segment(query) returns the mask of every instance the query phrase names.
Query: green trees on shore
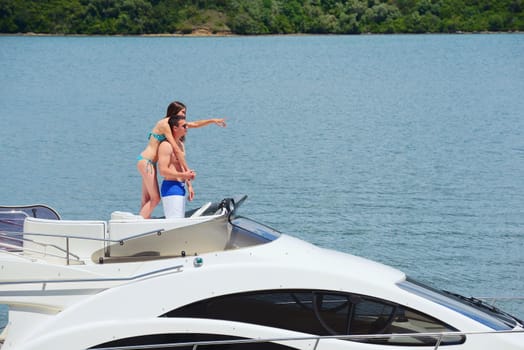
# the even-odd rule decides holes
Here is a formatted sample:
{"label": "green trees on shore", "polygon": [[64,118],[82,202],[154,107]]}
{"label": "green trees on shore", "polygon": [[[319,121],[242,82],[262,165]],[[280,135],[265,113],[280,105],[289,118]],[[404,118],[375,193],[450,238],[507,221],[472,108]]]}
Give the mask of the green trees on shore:
{"label": "green trees on shore", "polygon": [[524,31],[524,0],[288,0],[85,0],[0,0],[0,33],[93,34],[167,34],[178,33],[187,34],[199,29],[215,33],[228,32],[245,35],[306,33],[317,34],[398,33],[443,33],[493,31]]}

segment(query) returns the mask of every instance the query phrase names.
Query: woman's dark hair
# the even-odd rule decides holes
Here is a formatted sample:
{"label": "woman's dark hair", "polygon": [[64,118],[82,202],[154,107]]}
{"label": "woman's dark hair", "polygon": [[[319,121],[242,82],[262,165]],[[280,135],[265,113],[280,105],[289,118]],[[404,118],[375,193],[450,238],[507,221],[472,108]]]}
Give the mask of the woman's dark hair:
{"label": "woman's dark hair", "polygon": [[174,101],[168,105],[166,114],[166,118],[177,115],[182,109],[187,109],[185,105],[181,102],[177,101]]}

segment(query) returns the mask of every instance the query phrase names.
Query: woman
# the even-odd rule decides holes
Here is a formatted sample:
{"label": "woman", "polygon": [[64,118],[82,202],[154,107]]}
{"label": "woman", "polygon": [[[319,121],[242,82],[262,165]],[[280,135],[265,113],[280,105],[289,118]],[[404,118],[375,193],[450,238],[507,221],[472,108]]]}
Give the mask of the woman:
{"label": "woman", "polygon": [[[167,140],[171,145],[184,171],[191,171],[187,166],[183,153],[172,135],[171,128],[168,122],[169,117],[179,115],[186,117],[186,107],[182,102],[174,101],[168,105],[166,116],[156,123],[155,127],[153,128],[148,137],[149,141],[146,147],[138,157],[137,168],[142,177],[142,191],[140,215],[145,218],[149,218],[160,201],[160,196],[157,178],[157,174],[156,163],[158,159],[158,148],[161,142]],[[208,125],[214,123],[222,127],[226,127],[225,120],[221,118],[213,119],[201,120],[189,123],[187,123],[187,127],[192,128],[196,128]],[[188,186],[191,201],[194,192],[189,181]],[[192,180],[196,174],[193,172]]]}

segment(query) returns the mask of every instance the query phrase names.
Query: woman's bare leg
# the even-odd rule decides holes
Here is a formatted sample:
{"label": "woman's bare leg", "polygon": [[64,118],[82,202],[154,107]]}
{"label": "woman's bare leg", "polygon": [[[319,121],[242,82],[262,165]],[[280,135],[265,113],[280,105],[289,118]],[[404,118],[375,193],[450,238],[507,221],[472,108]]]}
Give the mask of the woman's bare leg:
{"label": "woman's bare leg", "polygon": [[156,173],[156,167],[152,164],[145,160],[140,160],[137,164],[138,170],[142,176],[142,191],[141,208],[139,213],[143,218],[149,219],[155,208],[159,204],[160,200],[160,196]]}

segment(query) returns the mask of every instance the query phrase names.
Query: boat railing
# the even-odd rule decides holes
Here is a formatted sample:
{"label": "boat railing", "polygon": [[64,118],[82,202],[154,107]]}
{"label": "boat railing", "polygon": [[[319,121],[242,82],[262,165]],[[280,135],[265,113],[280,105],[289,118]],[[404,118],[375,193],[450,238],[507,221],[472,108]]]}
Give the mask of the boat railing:
{"label": "boat railing", "polygon": [[[198,350],[205,346],[208,349],[216,345],[218,350],[220,346],[242,344],[277,343],[293,346],[293,342],[308,341],[313,342],[306,348],[316,350],[320,344],[332,340],[343,340],[359,342],[373,342],[373,340],[377,340],[393,338],[397,341],[403,337],[411,339],[433,337],[436,345],[432,345],[434,350],[440,349],[441,345],[445,347],[443,340],[450,337],[462,337],[509,333],[524,333],[524,330],[508,330],[506,331],[481,331],[459,332],[421,333],[383,334],[349,335],[317,336],[306,336],[288,337],[270,338],[242,339],[207,341],[164,343],[140,345],[109,347],[98,347],[93,349],[100,350],[140,350],[153,349],[191,347],[192,350]],[[298,344],[295,348],[300,349]]]}
{"label": "boat railing", "polygon": [[124,277],[91,278],[75,279],[58,279],[24,280],[0,281],[0,285],[31,284],[40,284],[63,283],[76,283],[99,282],[125,282],[132,281],[148,277],[159,274],[175,272],[183,272],[183,265],[175,265],[150,271],[132,276]]}
{"label": "boat railing", "polygon": [[[100,238],[96,237],[63,234],[39,233],[23,232],[21,236],[21,232],[4,231],[0,231],[0,238],[3,238],[3,243],[0,239],[0,249],[4,248],[8,251],[13,251],[17,246],[20,251],[24,251],[41,254],[45,256],[51,256],[57,258],[65,259],[68,266],[71,262],[72,257],[76,261],[81,261],[80,257],[70,251],[70,240],[81,240],[98,241],[103,242],[106,251],[110,244],[117,244],[124,245],[126,241],[152,235],[160,236],[166,229],[161,228],[129,236],[119,239]],[[54,244],[38,242],[37,240],[31,239],[25,236],[57,238],[63,238],[65,241],[65,248],[59,246]],[[41,247],[43,251],[39,251],[34,249],[29,249],[22,246],[25,241]],[[49,248],[55,249],[65,254],[65,256],[61,256],[47,252]],[[20,243],[15,245],[4,242],[9,241]]]}
{"label": "boat railing", "polygon": [[118,243],[123,246],[125,242],[129,240],[146,236],[153,234],[161,235],[166,229],[161,228],[130,236],[120,239],[115,240],[113,239],[84,236],[58,234],[42,233],[37,233],[23,232],[23,235],[38,236],[55,237],[69,239],[91,240],[96,241],[101,241],[107,243]]}
{"label": "boat railing", "polygon": [[[33,249],[26,248],[23,250],[30,252],[42,254],[47,255],[58,258],[64,258],[63,256],[54,254],[47,252],[47,248],[52,248],[57,250],[65,254],[74,258],[78,261],[81,259],[76,255],[61,247],[54,244],[43,243],[29,239],[21,237],[12,236],[8,234],[3,234],[5,233],[1,231],[0,236],[6,240],[16,242],[21,244],[15,244],[15,245],[3,242],[0,242],[0,247],[5,247],[13,250],[17,247],[20,249],[22,246],[24,241],[30,242],[35,245],[42,247],[45,252],[43,253],[37,250]],[[19,236],[18,232],[16,235]],[[69,245],[66,243],[67,247]]]}

